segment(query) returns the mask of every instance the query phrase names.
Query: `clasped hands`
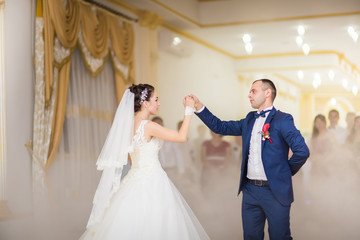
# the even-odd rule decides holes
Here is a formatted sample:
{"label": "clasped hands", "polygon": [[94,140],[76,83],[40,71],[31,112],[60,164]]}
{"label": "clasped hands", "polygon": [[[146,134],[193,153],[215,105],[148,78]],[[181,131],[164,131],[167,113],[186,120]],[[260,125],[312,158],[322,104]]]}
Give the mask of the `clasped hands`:
{"label": "clasped hands", "polygon": [[196,108],[194,109],[199,110],[203,107],[203,105],[200,101],[195,95],[191,94],[185,96],[183,101],[184,107],[188,106],[192,108]]}

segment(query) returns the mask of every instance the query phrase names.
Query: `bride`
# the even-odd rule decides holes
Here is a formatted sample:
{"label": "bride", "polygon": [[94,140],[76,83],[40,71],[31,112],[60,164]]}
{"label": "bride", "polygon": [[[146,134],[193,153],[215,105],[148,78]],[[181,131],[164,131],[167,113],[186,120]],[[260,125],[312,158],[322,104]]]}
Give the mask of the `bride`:
{"label": "bride", "polygon": [[[190,97],[184,98],[185,114],[183,123],[179,131],[167,129],[154,122],[148,120],[151,115],[156,115],[160,104],[157,93],[152,85],[145,84],[138,84],[130,87],[126,90],[117,110],[113,123],[97,162],[97,169],[103,171],[93,202],[93,207],[86,230],[80,239],[115,239],[138,240],[144,239],[151,240],[162,240],[210,239],[186,202],[161,167],[157,156],[163,140],[178,142],[186,142],[189,132],[191,116],[194,111],[194,100]],[[130,155],[131,169],[125,177],[120,182],[122,169],[128,159],[128,152]]]}

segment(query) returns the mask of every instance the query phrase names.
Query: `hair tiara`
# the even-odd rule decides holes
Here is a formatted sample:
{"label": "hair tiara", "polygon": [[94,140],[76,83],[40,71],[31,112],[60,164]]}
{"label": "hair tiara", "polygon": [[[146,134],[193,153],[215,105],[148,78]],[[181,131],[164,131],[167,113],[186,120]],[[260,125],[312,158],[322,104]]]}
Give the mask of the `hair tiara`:
{"label": "hair tiara", "polygon": [[141,93],[140,100],[141,98],[140,103],[141,104],[146,100],[148,93],[148,91],[146,87]]}

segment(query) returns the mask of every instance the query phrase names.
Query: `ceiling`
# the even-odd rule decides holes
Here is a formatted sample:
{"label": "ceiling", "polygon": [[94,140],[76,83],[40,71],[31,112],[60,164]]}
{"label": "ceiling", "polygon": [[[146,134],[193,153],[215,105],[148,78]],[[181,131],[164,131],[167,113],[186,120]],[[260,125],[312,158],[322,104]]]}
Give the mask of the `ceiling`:
{"label": "ceiling", "polygon": [[[360,88],[360,36],[357,41],[353,40],[348,32],[350,25],[356,34],[360,35],[360,0],[304,0],[300,1],[278,0],[260,0],[254,1],[234,0],[107,0],[114,3],[125,2],[139,9],[148,10],[163,17],[163,26],[179,33],[180,37],[190,38],[236,60],[236,69],[239,76],[254,75],[265,76],[269,75],[276,76],[293,83],[304,90],[337,93],[341,92],[353,94]],[[244,34],[251,36],[252,53],[245,52]],[[306,42],[310,49],[308,56],[304,54],[302,47]],[[298,34],[298,25],[304,26],[305,32],[302,36]],[[299,45],[296,41],[297,36],[301,36],[303,43]],[[303,78],[299,77],[299,71],[303,72]],[[333,79],[329,76],[329,72],[334,75]],[[321,82],[315,88],[313,84]]]}

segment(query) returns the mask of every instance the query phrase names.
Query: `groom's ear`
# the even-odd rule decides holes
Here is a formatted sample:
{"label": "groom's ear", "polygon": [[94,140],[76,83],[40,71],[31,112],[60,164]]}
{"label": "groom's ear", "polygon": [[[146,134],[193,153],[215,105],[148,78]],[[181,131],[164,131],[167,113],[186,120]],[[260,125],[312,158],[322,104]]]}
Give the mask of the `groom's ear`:
{"label": "groom's ear", "polygon": [[265,96],[269,98],[271,98],[272,92],[270,88],[269,88],[265,90]]}

